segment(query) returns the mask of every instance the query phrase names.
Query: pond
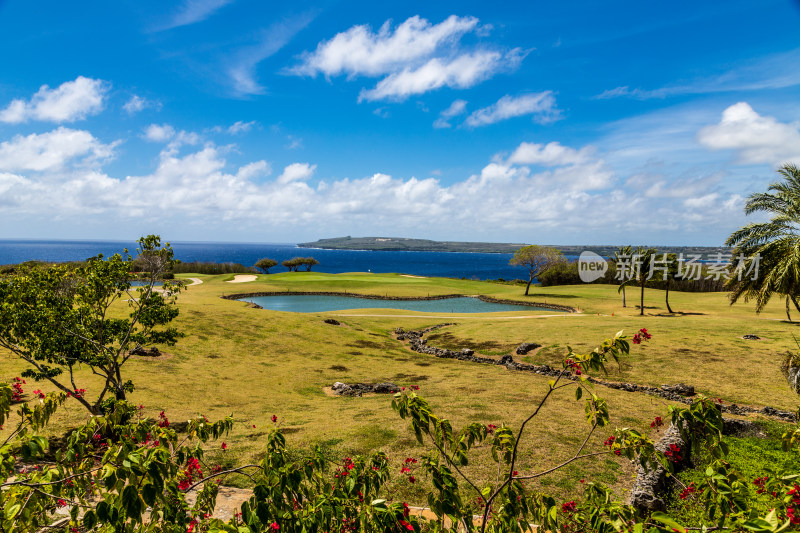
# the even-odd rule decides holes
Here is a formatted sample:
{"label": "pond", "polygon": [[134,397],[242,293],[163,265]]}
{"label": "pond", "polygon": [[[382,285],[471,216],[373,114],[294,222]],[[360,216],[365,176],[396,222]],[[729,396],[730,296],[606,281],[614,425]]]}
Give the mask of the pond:
{"label": "pond", "polygon": [[308,313],[367,308],[376,308],[399,309],[420,312],[443,313],[480,313],[506,311],[554,311],[550,309],[532,306],[501,303],[487,302],[474,297],[457,297],[435,300],[394,300],[372,299],[356,297],[325,295],[271,295],[241,298],[242,301],[254,303],[268,310]]}

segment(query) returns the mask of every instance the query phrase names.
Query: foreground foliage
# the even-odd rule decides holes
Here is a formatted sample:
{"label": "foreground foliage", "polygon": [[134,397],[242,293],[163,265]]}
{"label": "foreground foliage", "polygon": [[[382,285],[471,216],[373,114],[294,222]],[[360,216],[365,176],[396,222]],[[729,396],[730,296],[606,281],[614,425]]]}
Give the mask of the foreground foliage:
{"label": "foreground foliage", "polygon": [[[227,434],[234,427],[232,416],[213,423],[199,414],[178,431],[163,412],[158,420],[141,419],[138,408],[121,399],[69,435],[65,447],[49,451],[54,461],[45,458],[49,442],[36,434],[68,397],[63,391],[21,403],[12,416],[12,401],[20,396],[21,386],[0,385],[0,424],[10,424],[9,436],[0,448],[0,510],[0,532],[34,531],[51,522],[56,509],[68,510],[70,526],[88,531],[169,532],[224,531],[234,533],[273,531],[307,532],[382,531],[527,531],[531,522],[560,531],[634,532],[685,531],[668,513],[642,513],[615,500],[609,490],[599,483],[586,482],[582,501],[559,502],[530,488],[528,481],[547,475],[577,460],[609,454],[621,455],[650,469],[660,464],[670,472],[683,450],[657,451],[649,437],[629,428],[611,429],[607,403],[597,395],[585,375],[629,354],[630,340],[620,333],[585,355],[569,351],[558,376],[554,378],[526,420],[517,429],[473,423],[459,429],[433,411],[427,401],[412,391],[396,393],[391,404],[401,417],[409,421],[419,441],[428,443],[430,452],[419,458],[407,458],[401,476],[426,475],[434,485],[425,502],[436,517],[429,521],[416,517],[406,503],[387,499],[386,482],[391,478],[386,454],[347,458],[330,465],[319,448],[299,460],[291,460],[283,436],[276,427],[265,440],[263,458],[259,463],[223,469],[204,460],[210,442]],[[671,408],[671,417],[694,447],[703,445],[711,459],[701,482],[684,488],[686,495],[699,501],[704,519],[714,530],[775,532],[788,530],[800,522],[800,471],[770,471],[763,488],[778,495],[775,510],[761,517],[748,506],[755,489],[725,462],[727,448],[721,438],[722,422],[720,410],[709,399],[699,399],[692,406]],[[531,434],[535,419],[552,397],[568,389],[584,407],[588,429],[585,438],[570,459],[534,473],[517,470],[519,444]],[[232,475],[247,475],[254,484],[253,495],[234,518],[226,522],[212,518],[219,482]],[[499,474],[495,483],[481,486],[462,472],[479,443],[491,455]],[[608,434],[602,449],[588,449],[589,436],[601,430]],[[800,428],[787,432],[782,439],[788,448],[796,449],[800,443]],[[651,335],[643,329],[631,339],[640,344]],[[186,495],[199,488],[195,503],[189,504]]]}
{"label": "foreground foliage", "polygon": [[[0,279],[0,345],[28,364],[30,368],[23,373],[23,377],[49,381],[63,392],[74,397],[92,414],[100,414],[109,394],[116,400],[124,400],[127,392],[133,391],[134,384],[123,376],[123,368],[136,349],[155,344],[173,345],[180,335],[170,324],[179,313],[174,301],[183,286],[180,282],[161,281],[162,275],[170,271],[175,263],[169,243],[162,247],[159,236],[150,236],[139,239],[137,263],[144,267],[145,277],[135,285],[134,260],[126,251],[104,259],[101,254],[78,265],[33,265]],[[105,381],[101,390],[88,391],[76,381],[75,370],[84,364]],[[127,306],[127,314],[122,316],[113,308],[120,308],[120,302]]]}

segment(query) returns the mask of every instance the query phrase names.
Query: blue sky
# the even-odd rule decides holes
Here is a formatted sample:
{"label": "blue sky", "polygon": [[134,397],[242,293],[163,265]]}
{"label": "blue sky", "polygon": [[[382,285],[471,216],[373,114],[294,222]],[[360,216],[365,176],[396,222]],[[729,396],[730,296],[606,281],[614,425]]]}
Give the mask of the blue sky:
{"label": "blue sky", "polygon": [[0,101],[0,238],[123,239],[156,232],[172,241],[293,242],[333,236],[405,236],[436,239],[575,244],[637,243],[717,245],[746,220],[742,209],[748,193],[764,190],[780,164],[800,161],[800,2],[790,1],[627,2],[263,2],[247,0],[207,0],[63,3],[0,0],[0,45],[3,51]]}

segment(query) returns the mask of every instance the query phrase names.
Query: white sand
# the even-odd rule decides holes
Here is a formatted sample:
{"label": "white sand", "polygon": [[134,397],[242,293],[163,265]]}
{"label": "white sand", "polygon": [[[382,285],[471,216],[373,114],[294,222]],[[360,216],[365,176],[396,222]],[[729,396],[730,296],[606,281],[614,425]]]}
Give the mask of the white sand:
{"label": "white sand", "polygon": [[242,283],[255,281],[258,277],[255,275],[236,275],[233,280],[227,282],[230,283]]}

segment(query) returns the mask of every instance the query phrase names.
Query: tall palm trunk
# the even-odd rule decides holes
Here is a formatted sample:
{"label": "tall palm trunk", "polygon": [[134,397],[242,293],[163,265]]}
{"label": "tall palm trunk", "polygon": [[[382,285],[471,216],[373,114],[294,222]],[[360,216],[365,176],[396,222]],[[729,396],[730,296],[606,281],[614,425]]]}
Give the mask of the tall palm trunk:
{"label": "tall palm trunk", "polygon": [[640,309],[640,316],[644,316],[644,298],[645,280],[643,280],[641,284],[641,288]]}
{"label": "tall palm trunk", "polygon": [[669,280],[669,278],[666,282],[666,306],[669,313],[672,315],[673,311],[670,306],[669,301],[669,289],[670,285]]}
{"label": "tall palm trunk", "polygon": [[622,289],[623,307],[624,309],[626,306],[626,300],[625,287],[623,284]]}

